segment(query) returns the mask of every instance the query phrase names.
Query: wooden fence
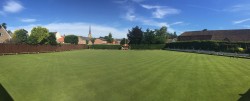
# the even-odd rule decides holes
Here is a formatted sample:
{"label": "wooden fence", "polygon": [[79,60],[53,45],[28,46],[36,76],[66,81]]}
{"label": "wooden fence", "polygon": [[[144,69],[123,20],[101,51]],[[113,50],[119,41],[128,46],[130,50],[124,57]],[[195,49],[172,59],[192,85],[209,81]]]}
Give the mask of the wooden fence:
{"label": "wooden fence", "polygon": [[63,51],[78,50],[82,49],[86,49],[89,47],[86,45],[78,45],[66,44],[54,46],[48,45],[35,45],[19,44],[0,44],[0,52],[1,54],[6,53],[31,53],[48,52]]}

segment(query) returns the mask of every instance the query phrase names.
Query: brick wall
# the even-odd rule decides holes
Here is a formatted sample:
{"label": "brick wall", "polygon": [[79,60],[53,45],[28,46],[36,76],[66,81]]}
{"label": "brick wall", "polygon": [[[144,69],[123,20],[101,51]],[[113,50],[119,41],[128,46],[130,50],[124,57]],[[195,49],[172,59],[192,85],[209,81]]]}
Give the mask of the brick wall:
{"label": "brick wall", "polygon": [[65,51],[74,50],[87,49],[88,46],[86,45],[78,45],[66,44],[58,46],[44,45],[35,45],[19,44],[0,44],[0,53],[18,53],[35,52],[48,52],[52,51],[50,52],[57,51]]}

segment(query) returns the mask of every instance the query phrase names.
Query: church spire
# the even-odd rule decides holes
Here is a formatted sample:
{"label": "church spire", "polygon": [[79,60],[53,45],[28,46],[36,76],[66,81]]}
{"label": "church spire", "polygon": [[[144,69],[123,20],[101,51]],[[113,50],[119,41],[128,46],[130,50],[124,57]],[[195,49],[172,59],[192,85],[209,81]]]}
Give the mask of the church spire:
{"label": "church spire", "polygon": [[91,28],[91,24],[89,27],[89,31],[88,38],[91,39],[92,39]]}

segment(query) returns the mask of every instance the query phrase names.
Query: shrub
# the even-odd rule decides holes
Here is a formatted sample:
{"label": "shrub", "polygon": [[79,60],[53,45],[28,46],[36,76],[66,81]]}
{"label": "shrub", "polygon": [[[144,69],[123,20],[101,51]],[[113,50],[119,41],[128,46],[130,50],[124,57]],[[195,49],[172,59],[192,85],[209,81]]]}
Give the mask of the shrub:
{"label": "shrub", "polygon": [[65,40],[64,38],[65,43],[76,44],[78,44],[78,40],[79,42],[78,37],[79,36],[72,35],[69,35],[65,36]]}
{"label": "shrub", "polygon": [[116,50],[121,49],[121,45],[89,45],[89,48],[94,49],[112,49]]}
{"label": "shrub", "polygon": [[133,49],[138,50],[152,50],[159,49],[159,50],[164,48],[165,46],[165,44],[138,44],[140,45],[136,44],[131,44],[130,47],[133,51]]}

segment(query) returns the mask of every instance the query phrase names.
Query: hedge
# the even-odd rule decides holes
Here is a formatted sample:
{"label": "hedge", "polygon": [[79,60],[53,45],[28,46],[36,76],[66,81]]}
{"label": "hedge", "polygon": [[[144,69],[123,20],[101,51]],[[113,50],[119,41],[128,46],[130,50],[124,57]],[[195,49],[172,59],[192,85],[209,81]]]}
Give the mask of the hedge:
{"label": "hedge", "polygon": [[181,42],[167,43],[165,47],[165,48],[178,49],[186,49],[203,50],[217,51],[228,52],[238,52],[239,50],[237,49],[242,48],[244,49],[246,53],[250,52],[249,49],[250,51],[250,43],[248,42],[229,42],[213,41],[188,41],[186,42]]}
{"label": "hedge", "polygon": [[116,50],[121,49],[121,45],[89,45],[89,48],[92,49],[112,49]]}
{"label": "hedge", "polygon": [[151,50],[160,49],[164,49],[165,45],[166,44],[131,44],[130,47],[130,49],[135,50]]}

